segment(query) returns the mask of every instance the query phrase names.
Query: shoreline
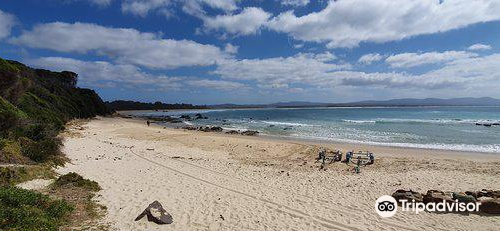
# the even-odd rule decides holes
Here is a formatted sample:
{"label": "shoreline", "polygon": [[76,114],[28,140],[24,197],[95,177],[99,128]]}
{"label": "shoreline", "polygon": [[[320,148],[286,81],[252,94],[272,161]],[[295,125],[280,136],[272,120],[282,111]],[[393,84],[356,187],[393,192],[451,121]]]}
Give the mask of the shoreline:
{"label": "shoreline", "polygon": [[[101,117],[68,127],[64,135],[64,152],[71,162],[56,170],[60,174],[75,172],[88,179],[98,182],[102,189],[94,199],[109,209],[102,222],[111,225],[111,230],[135,231],[152,230],[372,230],[421,230],[423,226],[428,230],[494,230],[500,226],[500,216],[468,215],[450,213],[444,214],[399,212],[390,219],[381,219],[373,209],[374,201],[382,195],[390,195],[399,189],[412,190],[424,193],[428,190],[439,190],[449,192],[477,191],[484,189],[497,190],[500,184],[500,156],[467,154],[454,152],[448,153],[398,148],[373,147],[376,163],[361,168],[361,173],[353,173],[353,166],[338,162],[330,163],[323,167],[316,159],[320,145],[312,143],[209,132],[189,131],[158,126],[147,126],[143,120],[112,117]],[[159,201],[175,221],[171,225],[159,226],[146,220],[134,221],[135,217],[149,204],[155,200]],[[342,145],[329,143],[326,147],[343,149]],[[357,145],[355,149],[364,148]]]}
{"label": "shoreline", "polygon": [[[223,132],[210,132],[210,134],[225,137],[237,137],[251,139],[270,140],[287,142],[291,143],[312,145],[319,146],[323,146],[334,149],[338,149],[344,152],[349,151],[371,151],[377,154],[382,154],[383,156],[402,157],[434,157],[438,156],[442,158],[451,158],[453,157],[472,160],[477,159],[489,160],[496,159],[500,159],[500,153],[488,152],[479,152],[454,150],[427,148],[409,147],[400,146],[380,145],[367,144],[352,142],[345,142],[308,139],[293,137],[280,136],[261,134],[254,136],[247,136],[226,134]],[[173,130],[180,130],[197,134],[206,134],[206,132],[198,131],[189,131],[176,126],[170,126],[157,123],[151,123],[151,125]],[[140,123],[146,122],[146,119],[139,117],[132,118],[123,118]]]}

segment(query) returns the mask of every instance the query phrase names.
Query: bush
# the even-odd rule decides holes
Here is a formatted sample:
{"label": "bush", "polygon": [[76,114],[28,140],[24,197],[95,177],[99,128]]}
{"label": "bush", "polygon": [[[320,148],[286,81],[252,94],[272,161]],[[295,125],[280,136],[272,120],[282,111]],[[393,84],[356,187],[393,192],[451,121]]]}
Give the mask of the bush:
{"label": "bush", "polygon": [[74,210],[73,206],[62,200],[52,199],[45,195],[35,192],[14,187],[0,187],[0,230],[17,231],[25,230],[42,231],[57,231],[62,224],[64,224],[66,216]]}
{"label": "bush", "polygon": [[38,141],[34,141],[25,137],[21,142],[22,146],[22,151],[23,155],[27,157],[36,162],[41,162],[39,163],[50,161],[54,161],[58,162],[63,157],[60,148],[62,142],[59,138],[55,137],[50,137]]}
{"label": "bush", "polygon": [[72,172],[69,173],[61,176],[53,183],[53,186],[58,187],[63,187],[72,186],[81,187],[91,191],[97,191],[101,190],[101,188],[98,184],[97,182],[91,180],[85,179],[83,177],[76,173]]}
{"label": "bush", "polygon": [[23,112],[7,101],[1,97],[0,98],[0,131],[3,131],[0,135],[0,137],[6,137],[9,130],[18,125],[22,120],[27,118],[27,115]]}
{"label": "bush", "polygon": [[1,140],[0,143],[0,163],[12,163],[21,164],[26,163],[28,162],[27,158],[22,155],[21,148],[20,144],[18,142],[10,140]]}
{"label": "bush", "polygon": [[23,167],[14,166],[0,167],[0,186],[12,186],[16,184],[35,179],[51,179],[55,177],[55,173],[53,169],[49,166],[45,165],[29,165],[27,166],[21,166]]}

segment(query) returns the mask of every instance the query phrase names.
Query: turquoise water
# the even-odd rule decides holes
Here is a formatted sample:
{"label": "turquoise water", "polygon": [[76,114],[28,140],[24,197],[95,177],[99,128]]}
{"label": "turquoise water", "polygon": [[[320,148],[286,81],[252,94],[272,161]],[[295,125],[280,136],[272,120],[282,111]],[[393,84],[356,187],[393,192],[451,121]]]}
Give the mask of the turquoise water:
{"label": "turquoise water", "polygon": [[500,107],[405,107],[395,108],[310,108],[288,109],[255,109],[233,110],[209,110],[158,112],[140,112],[141,115],[165,115],[178,116],[182,114],[189,114],[202,113],[210,119],[185,122],[194,125],[215,125],[230,129],[247,129],[256,130],[268,135],[319,140],[327,140],[378,145],[396,146],[468,151],[500,153],[500,126],[485,127],[475,125],[476,122],[500,122]]}

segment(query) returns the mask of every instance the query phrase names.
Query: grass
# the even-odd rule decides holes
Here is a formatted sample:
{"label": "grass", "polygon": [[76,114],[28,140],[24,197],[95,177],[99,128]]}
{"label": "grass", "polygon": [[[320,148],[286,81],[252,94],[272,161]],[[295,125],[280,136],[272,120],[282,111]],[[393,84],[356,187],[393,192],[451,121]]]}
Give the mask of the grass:
{"label": "grass", "polygon": [[17,184],[35,179],[50,179],[55,178],[56,173],[54,171],[50,166],[46,165],[28,165],[24,166],[15,167],[17,166],[0,167],[0,186],[13,186]]}
{"label": "grass", "polygon": [[97,182],[91,180],[85,179],[83,177],[76,173],[72,172],[69,173],[61,176],[53,183],[53,187],[66,187],[71,186],[80,187],[86,189],[90,191],[97,191],[101,190],[101,188],[98,184]]}
{"label": "grass", "polygon": [[85,230],[99,228],[96,230],[107,230],[107,226],[96,222],[97,220],[105,215],[107,208],[97,203],[92,199],[97,191],[101,189],[97,182],[86,179],[76,173],[72,172],[61,176],[51,185],[49,193],[66,200],[75,206],[75,213],[71,214],[70,218],[71,222],[61,229],[64,230]]}
{"label": "grass", "polygon": [[11,231],[57,231],[61,226],[67,222],[67,217],[75,208],[64,200],[50,198],[46,195],[40,193],[22,189],[15,187],[2,187],[0,189],[0,230]]}

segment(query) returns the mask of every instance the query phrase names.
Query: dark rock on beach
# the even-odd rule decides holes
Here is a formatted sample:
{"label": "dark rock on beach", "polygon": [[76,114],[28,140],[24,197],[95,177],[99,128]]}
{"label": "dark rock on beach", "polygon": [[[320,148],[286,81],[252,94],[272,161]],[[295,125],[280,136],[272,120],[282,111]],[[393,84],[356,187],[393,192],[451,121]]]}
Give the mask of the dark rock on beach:
{"label": "dark rock on beach", "polygon": [[197,128],[195,127],[189,126],[186,126],[182,127],[182,129],[189,130],[197,130]]}
{"label": "dark rock on beach", "polygon": [[432,202],[435,203],[439,203],[443,201],[444,200],[448,203],[452,203],[453,201],[453,200],[450,193],[445,193],[441,191],[435,190],[428,190],[426,195],[423,196],[423,202],[427,204]]}
{"label": "dark rock on beach", "polygon": [[222,132],[223,130],[223,128],[216,126],[210,127],[206,126],[208,127],[199,127],[198,129],[199,131],[208,132]]}
{"label": "dark rock on beach", "polygon": [[227,134],[240,134],[238,131],[234,130],[230,130],[225,133]]}
{"label": "dark rock on beach", "polygon": [[241,133],[241,135],[252,136],[254,136],[258,134],[259,133],[258,131],[248,130],[249,131],[245,131]]}
{"label": "dark rock on beach", "polygon": [[398,202],[401,200],[406,200],[410,202],[413,200],[415,200],[415,202],[423,202],[423,198],[422,194],[419,193],[411,190],[397,190],[396,192],[392,194],[392,198],[393,196]]}
{"label": "dark rock on beach", "polygon": [[137,221],[141,219],[145,216],[147,216],[148,221],[153,222],[157,224],[170,224],[174,221],[173,220],[172,216],[163,208],[160,202],[156,201],[153,202],[134,220]]}
{"label": "dark rock on beach", "polygon": [[479,206],[480,212],[482,212],[488,214],[500,214],[500,198],[497,198],[495,199],[484,200],[480,201],[481,205]]}
{"label": "dark rock on beach", "polygon": [[180,118],[183,119],[187,120],[191,120],[191,117],[188,115],[181,115]]}

